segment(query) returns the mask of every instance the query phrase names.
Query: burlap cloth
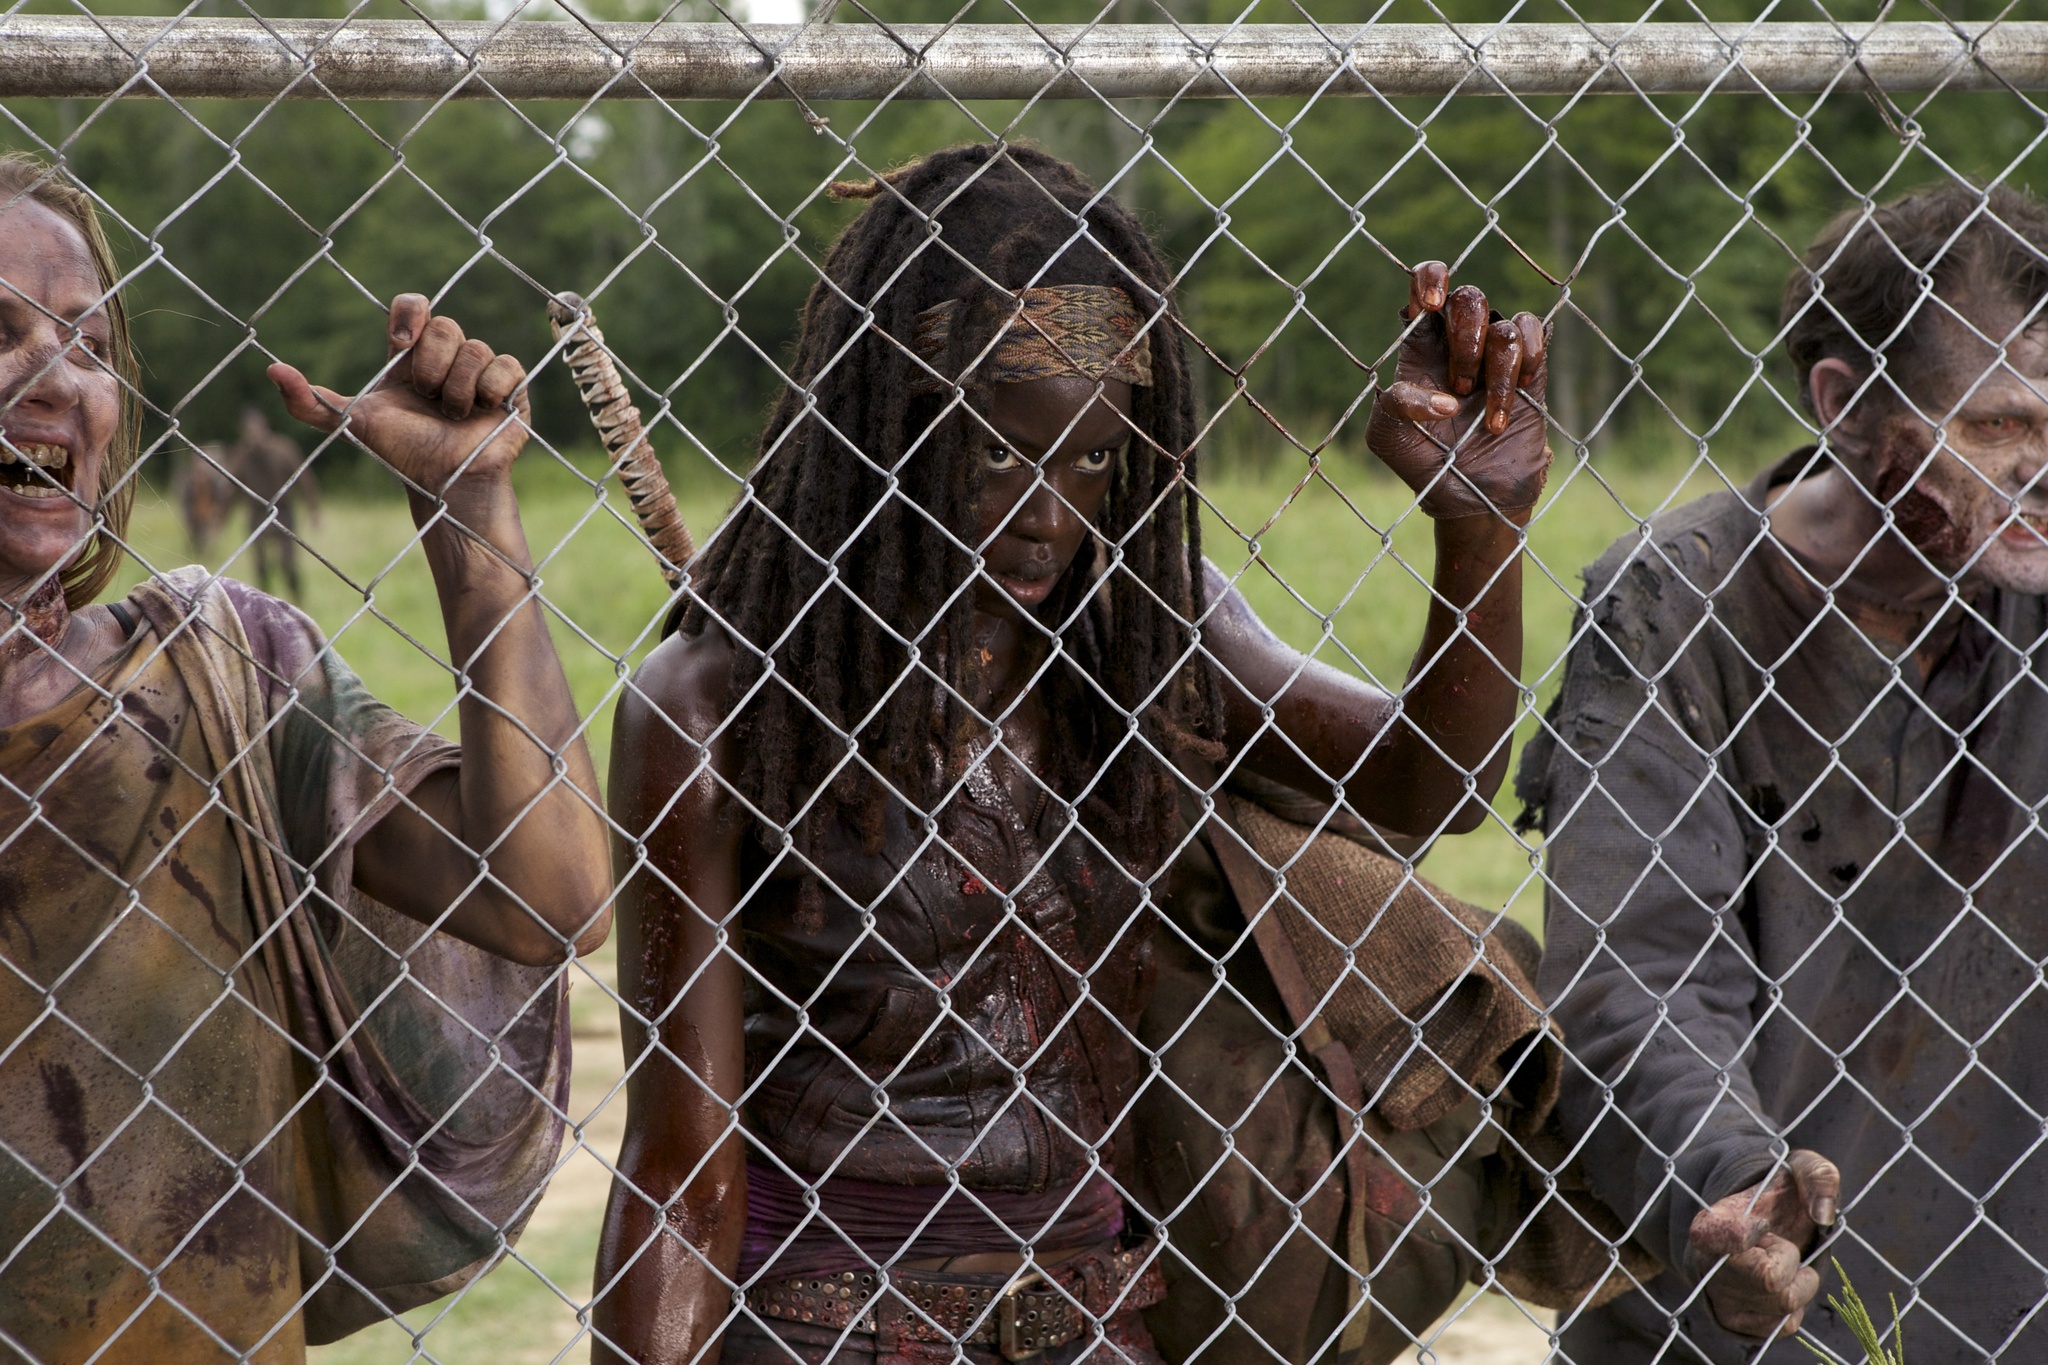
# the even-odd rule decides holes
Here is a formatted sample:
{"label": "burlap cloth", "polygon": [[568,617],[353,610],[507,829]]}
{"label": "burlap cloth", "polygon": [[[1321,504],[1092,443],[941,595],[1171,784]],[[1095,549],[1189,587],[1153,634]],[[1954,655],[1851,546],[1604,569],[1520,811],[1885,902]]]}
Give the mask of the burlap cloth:
{"label": "burlap cloth", "polygon": [[1431,885],[1394,859],[1367,847],[1349,827],[1317,839],[1314,828],[1281,818],[1256,799],[1232,801],[1238,831],[1284,887],[1266,910],[1280,918],[1329,1029],[1353,1054],[1369,1103],[1390,1125],[1407,1131],[1428,1126],[1474,1093],[1499,1093],[1509,1068],[1515,1068],[1516,1127],[1532,1130],[1543,1125],[1555,1103],[1562,1074],[1561,1035],[1546,1017],[1531,979],[1534,963],[1521,963],[1500,928],[1512,923],[1484,913]]}
{"label": "burlap cloth", "polygon": [[1235,828],[1273,875],[1267,914],[1277,914],[1330,1031],[1352,1054],[1372,1116],[1400,1132],[1428,1129],[1477,1096],[1485,1099],[1507,1138],[1486,1161],[1487,1212],[1483,1234],[1498,1285],[1528,1302],[1575,1310],[1603,1302],[1658,1271],[1657,1263],[1629,1240],[1625,1226],[1592,1196],[1554,1114],[1564,1063],[1563,1040],[1533,984],[1541,949],[1532,935],[1503,915],[1488,914],[1435,887],[1386,851],[1387,839],[1359,820],[1281,787],[1238,778],[1229,805]]}

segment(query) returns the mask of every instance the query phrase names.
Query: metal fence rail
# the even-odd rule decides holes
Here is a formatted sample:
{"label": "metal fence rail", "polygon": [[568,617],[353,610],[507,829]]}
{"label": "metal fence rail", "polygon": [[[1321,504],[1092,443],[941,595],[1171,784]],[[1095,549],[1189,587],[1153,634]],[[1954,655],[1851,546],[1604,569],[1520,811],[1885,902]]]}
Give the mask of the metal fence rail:
{"label": "metal fence rail", "polygon": [[0,97],[77,97],[412,100],[445,98],[729,100],[747,98],[970,100],[1277,97],[1317,95],[1542,95],[1654,93],[1815,93],[1843,83],[1892,93],[2048,88],[2048,22],[1960,24],[1688,23],[1586,24],[1076,25],[666,24],[94,17],[14,15],[0,24]]}

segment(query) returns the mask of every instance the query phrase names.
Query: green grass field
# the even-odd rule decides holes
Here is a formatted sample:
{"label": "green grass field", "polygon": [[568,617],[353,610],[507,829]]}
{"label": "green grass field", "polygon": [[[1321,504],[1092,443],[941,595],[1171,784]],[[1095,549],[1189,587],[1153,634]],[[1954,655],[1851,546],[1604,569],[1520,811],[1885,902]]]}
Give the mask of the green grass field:
{"label": "green grass field", "polygon": [[[1219,514],[1207,530],[1211,558],[1240,578],[1243,591],[1277,634],[1319,657],[1393,685],[1404,675],[1426,612],[1430,531],[1397,484],[1357,463],[1338,459],[1309,479],[1305,467],[1223,474],[1206,485]],[[313,1353],[319,1365],[381,1365],[418,1359],[511,1365],[588,1357],[575,1309],[587,1297],[610,1160],[623,1125],[618,1026],[600,982],[610,975],[610,949],[582,966],[573,997],[578,1052],[572,1106],[580,1124],[550,1192],[511,1260],[457,1297]],[[588,462],[570,465],[540,453],[523,460],[518,475],[527,526],[539,560],[553,628],[601,770],[607,759],[613,706],[624,674],[651,646],[667,594],[650,558],[622,523],[624,496],[591,485]],[[452,696],[433,591],[401,500],[332,497],[320,521],[304,533],[323,563],[306,564],[307,607],[376,692],[410,715],[453,734]],[[1579,569],[1655,510],[1726,485],[1715,475],[1688,479],[1680,466],[1655,469],[1560,467],[1530,535],[1534,561],[1526,578],[1527,664],[1537,711],[1548,701],[1570,630]],[[1516,806],[1505,793],[1484,830],[1439,844],[1424,870],[1452,892],[1537,926],[1541,907],[1531,849],[1509,830]],[[139,500],[132,540],[151,565],[175,565],[193,558],[169,505],[146,489]],[[684,511],[701,536],[715,524],[731,494],[707,479],[683,488]],[[224,543],[213,557],[239,576],[253,576],[253,558]],[[1262,561],[1248,567],[1247,539],[1256,539]],[[1533,712],[1518,726],[1517,747],[1534,726]]]}

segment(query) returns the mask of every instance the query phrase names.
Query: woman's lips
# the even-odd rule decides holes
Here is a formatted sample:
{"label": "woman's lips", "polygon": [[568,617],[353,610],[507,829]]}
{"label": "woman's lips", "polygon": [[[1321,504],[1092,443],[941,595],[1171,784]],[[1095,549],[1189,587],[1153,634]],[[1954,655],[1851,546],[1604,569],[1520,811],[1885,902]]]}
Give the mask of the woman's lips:
{"label": "woman's lips", "polygon": [[996,580],[1011,597],[1022,605],[1035,606],[1044,601],[1050,594],[1059,576],[1052,574],[1029,576],[998,572],[993,575]]}

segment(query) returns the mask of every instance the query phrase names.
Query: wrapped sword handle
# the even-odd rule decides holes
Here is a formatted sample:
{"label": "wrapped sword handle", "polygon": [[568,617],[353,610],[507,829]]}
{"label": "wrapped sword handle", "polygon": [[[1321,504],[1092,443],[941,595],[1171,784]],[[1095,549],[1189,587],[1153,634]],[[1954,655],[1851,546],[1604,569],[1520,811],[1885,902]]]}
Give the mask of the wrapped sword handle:
{"label": "wrapped sword handle", "polygon": [[618,473],[639,524],[661,560],[661,573],[672,589],[680,586],[683,567],[694,557],[695,548],[661,464],[642,427],[641,420],[587,304],[579,295],[566,291],[551,298],[547,306],[551,330],[557,340],[570,337],[563,354],[586,409]]}

